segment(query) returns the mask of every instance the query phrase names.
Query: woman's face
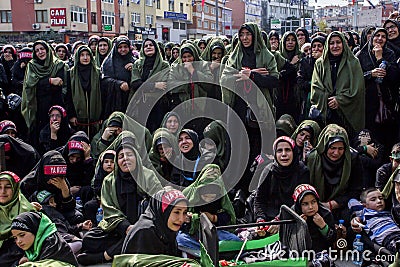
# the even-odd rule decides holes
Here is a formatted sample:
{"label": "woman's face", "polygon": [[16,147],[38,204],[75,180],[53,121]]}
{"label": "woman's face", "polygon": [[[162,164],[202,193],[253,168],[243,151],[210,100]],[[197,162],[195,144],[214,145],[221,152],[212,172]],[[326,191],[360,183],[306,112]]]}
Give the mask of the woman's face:
{"label": "woman's face", "polygon": [[201,52],[205,50],[204,49],[206,48],[206,45],[203,43],[201,43],[200,45],[199,43],[199,48]]}
{"label": "woman's face", "polygon": [[302,45],[305,43],[306,37],[304,33],[302,33],[304,32],[299,30],[296,34],[299,44]]}
{"label": "woman's face", "polygon": [[105,41],[100,41],[98,44],[98,48],[99,54],[103,56],[106,55],[109,48],[109,46],[107,42]]}
{"label": "woman's face", "polygon": [[399,35],[399,31],[397,25],[392,22],[388,22],[385,27],[385,28],[388,33],[389,40],[392,40],[398,37]]}
{"label": "woman's face", "polygon": [[61,48],[58,48],[56,52],[58,57],[63,60],[66,58],[66,50],[64,48],[60,47]]}
{"label": "woman's face", "polygon": [[326,154],[329,159],[334,162],[341,159],[345,151],[345,148],[344,143],[339,141],[340,142],[336,142],[330,145]]}
{"label": "woman's face", "polygon": [[18,247],[25,251],[29,249],[33,244],[35,240],[35,236],[33,233],[25,231],[14,229],[12,230],[11,231],[12,235]]}
{"label": "woman's face", "polygon": [[13,60],[13,56],[11,55],[13,55],[12,50],[11,48],[8,48],[3,51],[4,59],[7,61]]}
{"label": "woman's face", "polygon": [[343,43],[340,37],[338,36],[333,36],[329,41],[329,49],[330,53],[334,56],[340,56],[343,52]]}
{"label": "woman's face", "polygon": [[316,59],[322,56],[324,47],[322,43],[318,42],[314,42],[312,45],[311,50],[311,54],[314,59]]}
{"label": "woman's face", "polygon": [[302,199],[301,203],[301,207],[302,213],[308,217],[311,217],[315,215],[318,211],[318,202],[314,195],[310,194],[308,194]]}
{"label": "woman's face", "polygon": [[178,49],[174,49],[173,51],[172,49],[172,55],[174,59],[178,58],[179,56],[179,50]]}
{"label": "woman's face", "polygon": [[117,50],[120,55],[123,56],[127,55],[129,52],[129,48],[128,44],[124,43],[122,43],[119,45]]}
{"label": "woman's face", "polygon": [[277,145],[275,154],[277,162],[282,166],[284,167],[288,166],[292,163],[293,159],[293,152],[292,148],[289,143],[285,142],[281,142],[277,144]]}
{"label": "woman's face", "polygon": [[311,135],[308,131],[304,130],[302,130],[297,134],[296,139],[296,145],[299,147],[303,147],[305,141],[309,141],[311,137]]}
{"label": "woman's face", "polygon": [[84,65],[89,65],[91,61],[91,59],[89,51],[85,51],[87,50],[80,52],[80,56],[79,59],[81,64]]}
{"label": "woman's face", "polygon": [[50,116],[50,122],[51,124],[57,121],[60,125],[62,119],[62,115],[61,115],[60,111],[56,110],[58,109],[53,109],[50,113],[49,118]]}
{"label": "woman's face", "polygon": [[358,44],[358,35],[356,34],[352,34],[353,36],[354,41],[357,46]]}
{"label": "woman's face", "polygon": [[253,36],[251,32],[244,28],[242,30],[241,28],[239,35],[239,39],[243,46],[246,47],[250,47],[252,45],[253,41]]}
{"label": "woman's face", "polygon": [[136,169],[136,158],[135,154],[133,150],[129,148],[122,148],[118,153],[117,157],[118,161],[118,165],[122,172],[126,172],[125,173],[133,171]]}
{"label": "woman's face", "polygon": [[103,164],[103,170],[108,173],[111,173],[114,169],[114,160],[112,159],[104,159]]}
{"label": "woman's face", "polygon": [[179,148],[182,153],[186,153],[190,151],[194,146],[193,142],[190,136],[186,133],[182,133],[179,135],[178,144]]}
{"label": "woman's face", "polygon": [[191,53],[187,52],[185,52],[184,54],[183,52],[182,58],[182,62],[192,62],[194,61],[194,57]]}
{"label": "woman's face", "polygon": [[375,30],[375,28],[373,28],[369,30],[367,34],[367,42],[369,40]]}
{"label": "woman's face", "polygon": [[168,219],[167,224],[168,228],[172,231],[177,232],[181,227],[184,222],[185,222],[187,214],[187,205],[185,201],[179,201],[173,208]]}
{"label": "woman's face", "polygon": [[34,48],[34,53],[35,53],[39,60],[45,60],[47,55],[47,52],[45,48],[42,44],[37,44]]}
{"label": "woman's face", "polygon": [[179,126],[179,122],[176,116],[171,116],[167,119],[165,127],[170,131],[168,132],[174,133],[178,130]]}
{"label": "woman's face", "polygon": [[89,47],[93,53],[95,53],[97,44],[97,41],[92,41]]}
{"label": "woman's face", "polygon": [[269,41],[272,47],[275,43],[276,46],[279,46],[279,39],[275,36],[271,36],[271,39],[270,37]]}
{"label": "woman's face", "polygon": [[287,51],[294,51],[296,46],[296,37],[292,35],[288,35],[285,41],[285,47]]}
{"label": "woman's face", "polygon": [[12,186],[9,180],[5,179],[1,179],[0,182],[0,205],[3,205],[8,203],[11,201],[13,194]]}
{"label": "woman's face", "polygon": [[373,38],[372,42],[373,46],[380,45],[382,48],[386,43],[387,39],[386,38],[386,34],[384,32],[380,31],[378,31],[373,37]]}
{"label": "woman's face", "polygon": [[155,51],[155,47],[153,43],[149,40],[144,43],[144,54],[149,57],[153,56],[154,55],[156,50]]}
{"label": "woman's face", "polygon": [[172,147],[167,144],[163,143],[164,144],[161,144],[157,146],[157,150],[160,156],[160,158],[164,159],[166,158],[166,154],[171,154],[172,152]]}

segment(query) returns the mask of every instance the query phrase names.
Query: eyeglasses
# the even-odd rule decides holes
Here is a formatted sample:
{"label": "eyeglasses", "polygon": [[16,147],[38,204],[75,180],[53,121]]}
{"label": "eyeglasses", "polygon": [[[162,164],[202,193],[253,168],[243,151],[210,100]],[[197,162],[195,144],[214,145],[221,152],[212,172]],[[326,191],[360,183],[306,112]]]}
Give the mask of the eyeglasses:
{"label": "eyeglasses", "polygon": [[385,27],[386,32],[387,31],[392,30],[396,28],[396,25],[390,25],[392,26]]}
{"label": "eyeglasses", "polygon": [[59,114],[50,114],[49,117],[52,118],[58,118],[56,119],[61,118],[61,115]]}

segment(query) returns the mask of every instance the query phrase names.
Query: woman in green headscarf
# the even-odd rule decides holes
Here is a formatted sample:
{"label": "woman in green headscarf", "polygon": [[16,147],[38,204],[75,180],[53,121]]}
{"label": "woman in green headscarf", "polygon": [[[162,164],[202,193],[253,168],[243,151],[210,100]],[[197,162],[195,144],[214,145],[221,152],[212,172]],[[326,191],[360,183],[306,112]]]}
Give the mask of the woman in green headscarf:
{"label": "woman in green headscarf", "polygon": [[70,110],[71,100],[67,95],[67,66],[64,62],[53,55],[52,48],[44,41],[39,40],[34,43],[33,48],[33,58],[28,63],[23,86],[21,111],[29,131],[30,140],[33,145],[37,147],[39,136],[39,131],[48,123],[48,110],[54,105],[59,105],[67,108],[67,114],[71,114]]}
{"label": "woman in green headscarf", "polygon": [[168,111],[168,100],[165,91],[167,87],[167,82],[169,71],[169,65],[167,61],[163,60],[160,49],[154,40],[147,38],[144,41],[140,51],[140,57],[133,64],[131,78],[131,87],[132,89],[130,97],[137,93],[135,97],[135,103],[138,108],[136,117],[137,116],[143,117],[143,105],[150,108],[146,122],[146,126],[152,134],[157,128],[158,128],[164,116]]}
{"label": "woman in green headscarf", "polygon": [[[205,214],[211,222],[217,226],[231,225],[236,223],[236,216],[231,202],[226,192],[224,183],[222,179],[220,168],[214,164],[207,164],[202,170],[195,182],[183,190],[183,193],[189,201],[188,210],[188,215],[191,219],[189,225],[183,225],[177,237],[178,246],[188,248],[198,252],[200,251],[200,245],[197,240],[200,227],[200,214]],[[237,236],[230,233],[230,232],[218,230],[218,235],[220,240],[228,240],[241,241]]]}
{"label": "woman in green headscarf", "polygon": [[80,130],[85,131],[90,139],[96,134],[99,128],[100,120],[102,111],[100,85],[100,72],[93,57],[91,50],[88,46],[84,45],[79,47],[74,56],[74,65],[69,72],[69,84],[73,101],[73,114],[70,114],[71,119],[79,131]]}
{"label": "woman in green headscarf", "polygon": [[[299,159],[303,161],[305,160],[304,155],[309,151],[315,146],[319,136],[321,130],[319,126],[315,121],[309,120],[304,120],[297,128],[291,137],[295,142],[298,149],[299,155]],[[306,141],[309,143],[306,147],[305,145]]]}
{"label": "woman in green headscarf", "polygon": [[[180,48],[180,57],[172,64],[168,80],[168,89],[169,105],[170,111],[182,103],[183,114],[194,115],[199,113],[203,114],[205,111],[205,107],[206,101],[197,101],[196,98],[207,97],[207,91],[209,87],[213,89],[213,84],[208,82],[212,81],[212,74],[207,63],[200,58],[199,49],[195,44],[187,43]],[[200,118],[192,122],[192,128],[199,132],[203,130],[205,126],[203,120]]]}
{"label": "woman in green headscarf", "polygon": [[97,67],[100,68],[104,60],[112,50],[112,42],[108,37],[104,37],[104,36],[99,39],[97,44],[95,58]]}
{"label": "woman in green headscarf", "polygon": [[349,219],[349,214],[347,214],[347,203],[352,198],[358,198],[361,192],[363,172],[358,153],[350,147],[348,136],[345,129],[335,124],[330,124],[325,127],[320,134],[318,140],[316,147],[311,151],[307,159],[307,166],[310,172],[310,182],[316,189],[323,205],[331,210],[336,219]]}
{"label": "woman in green headscarf", "polygon": [[[246,145],[248,141],[250,144],[250,155],[245,155],[245,160],[247,164],[246,170],[237,187],[248,191],[248,187],[252,175],[250,171],[250,167],[255,157],[261,153],[261,133],[260,128],[269,129],[269,125],[275,123],[274,114],[274,107],[272,97],[272,90],[278,86],[278,73],[275,58],[267,49],[262,38],[260,30],[255,23],[248,22],[242,25],[239,31],[239,42],[230,55],[221,76],[222,96],[223,103],[231,107],[239,117],[246,127],[246,132],[240,134],[244,141],[239,144]],[[257,114],[257,121],[258,127],[251,126],[246,118],[249,113],[249,108]],[[236,125],[235,128],[227,131],[229,132],[238,132]],[[228,127],[233,125],[228,120]],[[228,118],[231,117],[230,111],[228,111]],[[267,149],[262,151],[268,151]]]}
{"label": "woman in green headscarf", "polygon": [[143,201],[163,188],[154,172],[143,165],[141,157],[137,149],[137,143],[128,132],[122,132],[115,141],[111,144],[109,149],[116,150],[116,156],[114,162],[114,171],[104,178],[103,184],[101,190],[101,203],[104,213],[103,220],[99,223],[98,227],[91,230],[84,236],[83,243],[82,254],[78,255],[78,260],[80,264],[89,265],[109,261],[116,255],[120,254],[124,240],[126,236],[138,219],[144,208]]}
{"label": "woman in green headscarf", "polygon": [[328,36],[322,56],[315,63],[311,84],[311,103],[310,118],[325,125],[332,123],[338,124],[344,127],[351,139],[357,133],[364,128],[365,120],[365,90],[363,72],[360,63],[350,50],[343,35],[339,32],[334,31]]}
{"label": "woman in green headscarf", "polygon": [[54,223],[44,214],[37,212],[24,212],[12,220],[11,230],[12,234],[18,247],[25,251],[25,256],[20,259],[19,264],[22,264],[26,262],[33,262],[48,259],[52,259],[63,263],[67,263],[73,266],[77,266],[78,263],[71,249],[65,240],[60,236]]}
{"label": "woman in green headscarf", "polygon": [[34,210],[34,208],[20,191],[20,180],[18,176],[11,172],[1,172],[0,175],[0,266],[13,266],[13,264],[18,263],[19,259],[23,256],[23,251],[19,249],[11,236],[11,223],[14,218],[21,213]]}

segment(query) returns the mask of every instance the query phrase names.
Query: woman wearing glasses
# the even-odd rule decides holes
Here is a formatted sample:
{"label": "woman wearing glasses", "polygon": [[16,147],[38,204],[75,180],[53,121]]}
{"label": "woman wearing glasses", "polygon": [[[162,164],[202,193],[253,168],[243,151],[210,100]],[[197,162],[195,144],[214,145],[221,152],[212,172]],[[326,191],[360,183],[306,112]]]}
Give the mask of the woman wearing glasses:
{"label": "woman wearing glasses", "polygon": [[398,21],[397,21],[393,19],[387,19],[383,25],[383,27],[388,33],[388,47],[394,51],[397,60],[400,56],[400,44],[399,25]]}

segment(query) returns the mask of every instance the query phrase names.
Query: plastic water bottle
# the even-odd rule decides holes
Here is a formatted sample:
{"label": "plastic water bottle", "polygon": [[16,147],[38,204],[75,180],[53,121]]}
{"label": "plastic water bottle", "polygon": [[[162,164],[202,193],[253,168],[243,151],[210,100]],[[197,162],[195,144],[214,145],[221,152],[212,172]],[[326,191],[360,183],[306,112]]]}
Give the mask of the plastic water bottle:
{"label": "plastic water bottle", "polygon": [[347,248],[347,244],[346,240],[347,232],[346,227],[342,224],[344,224],[344,220],[340,219],[339,222],[339,223],[336,229],[337,234],[337,238],[335,244],[335,249],[345,251]]}
{"label": "plastic water bottle", "polygon": [[[386,61],[382,61],[379,66],[379,68],[383,69],[385,70],[387,66],[387,62]],[[383,81],[383,77],[379,77],[375,79],[375,82],[379,84],[381,84]]]}
{"label": "plastic water bottle", "polygon": [[75,198],[76,202],[76,209],[80,211],[84,210],[83,209],[83,204],[80,197],[79,196]]}
{"label": "plastic water bottle", "polygon": [[96,213],[96,217],[97,225],[103,218],[103,210],[102,208],[98,208],[97,215]]}
{"label": "plastic water bottle", "polygon": [[364,248],[363,244],[361,241],[361,235],[357,233],[356,238],[353,243],[353,249],[357,252],[352,254],[356,257],[354,258],[353,259],[353,263],[358,266],[361,266],[363,261],[362,256]]}

